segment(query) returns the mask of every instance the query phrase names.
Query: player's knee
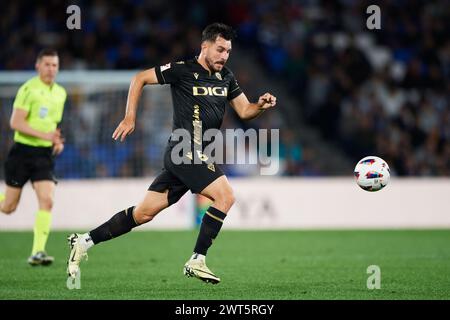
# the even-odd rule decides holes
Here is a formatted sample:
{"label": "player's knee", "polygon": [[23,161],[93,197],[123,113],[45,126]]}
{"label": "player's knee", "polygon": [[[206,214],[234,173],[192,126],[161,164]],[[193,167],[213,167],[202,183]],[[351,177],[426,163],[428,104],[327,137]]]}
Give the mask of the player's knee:
{"label": "player's knee", "polygon": [[137,223],[139,224],[143,224],[148,222],[152,220],[159,212],[158,208],[154,207],[137,207],[134,211],[134,217]]}
{"label": "player's knee", "polygon": [[0,207],[1,211],[6,214],[11,214],[16,210],[17,206],[17,204],[9,204],[3,203]]}
{"label": "player's knee", "polygon": [[227,200],[226,200],[229,207],[230,209],[234,204],[236,199],[235,198],[233,191],[231,189],[230,193],[227,194]]}
{"label": "player's knee", "polygon": [[136,214],[135,216],[135,220],[139,225],[144,224],[153,220],[154,216],[150,215],[140,214]]}
{"label": "player's knee", "polygon": [[229,190],[225,190],[220,193],[217,197],[214,202],[214,206],[218,209],[226,213],[233,205],[235,201],[235,198],[232,190],[230,188]]}
{"label": "player's knee", "polygon": [[41,197],[39,200],[40,209],[47,210],[47,211],[51,211],[54,203],[53,198],[50,196],[44,196],[46,197]]}

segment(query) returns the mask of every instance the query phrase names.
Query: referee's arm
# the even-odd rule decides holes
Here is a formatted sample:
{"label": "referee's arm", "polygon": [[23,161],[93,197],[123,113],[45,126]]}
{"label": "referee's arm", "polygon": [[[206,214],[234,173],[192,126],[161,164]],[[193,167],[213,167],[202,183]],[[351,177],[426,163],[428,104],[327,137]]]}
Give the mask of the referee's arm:
{"label": "referee's arm", "polygon": [[10,125],[11,129],[15,130],[27,135],[50,141],[54,143],[58,143],[61,142],[61,137],[59,129],[55,131],[49,132],[47,133],[36,130],[31,127],[26,120],[28,115],[29,111],[19,108],[14,108],[10,120]]}

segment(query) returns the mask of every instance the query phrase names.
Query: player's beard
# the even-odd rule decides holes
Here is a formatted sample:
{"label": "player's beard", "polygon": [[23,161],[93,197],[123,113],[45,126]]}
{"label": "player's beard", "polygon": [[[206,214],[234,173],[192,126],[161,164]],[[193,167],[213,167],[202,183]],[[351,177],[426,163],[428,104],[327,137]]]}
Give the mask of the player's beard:
{"label": "player's beard", "polygon": [[[218,72],[222,69],[217,68],[215,63],[210,59],[207,57],[205,57],[205,60],[208,67],[212,72]],[[221,65],[224,66],[224,65],[225,64]]]}

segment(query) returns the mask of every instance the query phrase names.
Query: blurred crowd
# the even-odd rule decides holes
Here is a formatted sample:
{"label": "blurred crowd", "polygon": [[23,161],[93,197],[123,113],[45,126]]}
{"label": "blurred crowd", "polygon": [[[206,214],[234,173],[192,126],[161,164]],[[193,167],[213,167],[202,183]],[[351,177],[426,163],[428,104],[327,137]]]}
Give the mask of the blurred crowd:
{"label": "blurred crowd", "polygon": [[239,33],[248,47],[258,48],[256,53],[274,76],[284,80],[291,91],[300,101],[300,114],[307,122],[320,128],[324,138],[339,145],[347,154],[355,160],[371,154],[383,157],[398,175],[450,175],[450,108],[449,103],[450,81],[450,7],[447,1],[377,1],[381,11],[381,30],[370,30],[366,28],[366,9],[371,2],[346,0],[339,1],[267,1],[255,7],[253,1],[243,1],[228,7],[231,20],[239,29]]}
{"label": "blurred crowd", "polygon": [[[450,175],[450,110],[449,106],[450,72],[450,7],[446,1],[378,1],[381,11],[381,30],[366,29],[367,9],[371,2],[351,0],[331,1],[308,0],[300,1],[287,0],[187,1],[180,2],[168,1],[121,0],[110,2],[105,0],[64,2],[53,0],[29,2],[14,1],[3,4],[3,17],[0,23],[0,37],[2,44],[0,55],[0,70],[33,69],[36,52],[42,47],[51,46],[59,50],[63,69],[142,69],[170,61],[190,58],[199,52],[200,33],[204,26],[214,21],[222,21],[236,27],[238,36],[236,42],[254,55],[274,80],[284,84],[298,100],[298,115],[264,116],[246,125],[229,112],[224,127],[281,128],[280,160],[283,175],[323,175],[314,165],[312,150],[299,143],[297,128],[283,127],[283,116],[295,117],[319,128],[324,139],[339,146],[353,161],[371,154],[384,158],[398,175]],[[66,7],[71,4],[80,5],[82,17],[82,30],[66,31]],[[236,76],[250,98],[255,99],[260,91],[252,86],[251,77],[242,72]],[[241,175],[251,174],[251,170],[234,169],[230,174]],[[136,170],[131,167],[118,171],[117,176],[127,175]]]}

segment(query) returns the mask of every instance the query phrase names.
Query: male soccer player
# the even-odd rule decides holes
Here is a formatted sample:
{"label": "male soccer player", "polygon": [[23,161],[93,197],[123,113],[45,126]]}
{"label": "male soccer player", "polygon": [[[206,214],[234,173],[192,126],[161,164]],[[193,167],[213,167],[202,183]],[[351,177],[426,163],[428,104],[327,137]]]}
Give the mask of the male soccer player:
{"label": "male soccer player", "polygon": [[[257,103],[250,103],[240,88],[231,71],[224,66],[228,59],[231,51],[231,42],[234,32],[229,26],[217,22],[206,27],[202,34],[201,52],[199,56],[189,61],[170,63],[138,73],[133,77],[129,90],[125,116],[112,135],[113,139],[122,141],[134,131],[137,106],[144,84],[170,84],[174,106],[173,129],[186,129],[190,134],[192,147],[203,147],[203,143],[199,139],[199,133],[211,128],[219,128],[222,122],[227,100],[242,119],[252,119],[276,104],[276,98],[268,93],[261,96]],[[87,250],[94,245],[129,232],[132,228],[150,221],[162,210],[175,203],[189,190],[203,195],[213,201],[203,218],[196,244],[192,256],[184,266],[184,274],[211,283],[217,283],[221,280],[206,266],[205,259],[208,249],[217,236],[228,211],[234,203],[233,192],[227,179],[218,165],[208,161],[201,151],[192,150],[182,154],[183,160],[191,160],[180,164],[173,160],[172,149],[177,143],[171,136],[164,157],[164,168],[150,186],[146,195],[141,203],[119,212],[108,221],[88,233],[70,235],[68,239],[71,250],[68,262],[68,275],[75,278],[79,270],[80,261],[87,256]]]}
{"label": "male soccer player", "polygon": [[26,82],[20,87],[14,102],[10,123],[11,128],[15,130],[14,139],[15,143],[9,152],[5,165],[5,174],[6,190],[5,194],[0,194],[0,211],[8,215],[14,212],[18,204],[24,184],[30,179],[38,199],[39,209],[36,215],[32,252],[27,262],[32,266],[41,265],[48,265],[52,263],[54,258],[46,254],[45,248],[50,230],[54,192],[56,181],[54,175],[54,157],[63,151],[64,146],[58,126],[62,118],[66,94],[66,90],[54,81],[59,69],[59,58],[56,51],[49,49],[44,49],[38,54],[35,66],[38,74]]}

